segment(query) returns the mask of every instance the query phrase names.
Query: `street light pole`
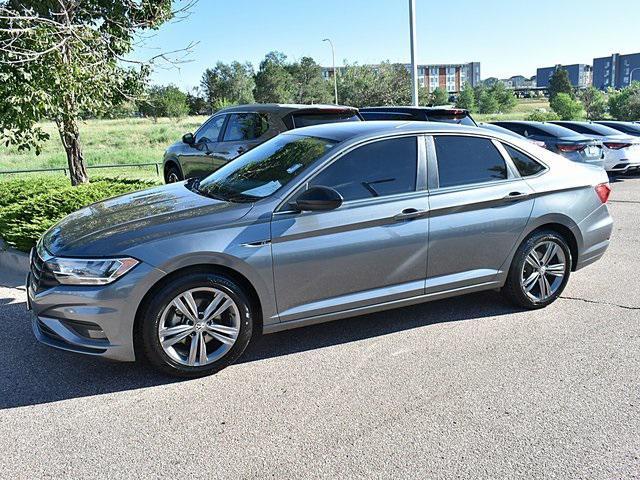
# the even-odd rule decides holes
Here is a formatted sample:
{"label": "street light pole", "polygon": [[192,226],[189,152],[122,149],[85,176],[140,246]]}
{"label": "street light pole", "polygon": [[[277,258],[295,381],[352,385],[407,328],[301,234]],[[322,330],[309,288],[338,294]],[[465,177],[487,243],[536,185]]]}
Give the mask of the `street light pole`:
{"label": "street light pole", "polygon": [[334,47],[332,42],[329,38],[325,38],[322,42],[326,41],[330,43],[332,54],[332,58],[334,77],[334,87],[335,103],[337,106],[338,102],[337,79],[338,72],[336,68],[335,61],[335,52]]}
{"label": "street light pole", "polygon": [[416,35],[415,12],[415,0],[409,0],[410,40],[411,55],[412,89],[412,103],[414,106],[418,106],[418,80],[416,58]]}

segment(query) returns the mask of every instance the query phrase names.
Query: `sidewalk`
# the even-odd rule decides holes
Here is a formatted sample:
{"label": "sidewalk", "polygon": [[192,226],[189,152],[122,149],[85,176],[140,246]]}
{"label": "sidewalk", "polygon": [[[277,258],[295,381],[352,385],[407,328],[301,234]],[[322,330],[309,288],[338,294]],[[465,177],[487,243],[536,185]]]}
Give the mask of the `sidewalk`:
{"label": "sidewalk", "polygon": [[27,254],[8,247],[0,239],[0,286],[19,288],[24,289],[26,276],[29,269],[29,258]]}

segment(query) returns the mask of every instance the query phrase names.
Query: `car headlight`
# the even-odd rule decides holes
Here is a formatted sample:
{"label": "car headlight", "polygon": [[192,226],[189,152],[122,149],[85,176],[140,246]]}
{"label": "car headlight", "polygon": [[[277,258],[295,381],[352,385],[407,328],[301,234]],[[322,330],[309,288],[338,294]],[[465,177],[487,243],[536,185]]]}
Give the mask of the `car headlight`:
{"label": "car headlight", "polygon": [[53,258],[47,259],[46,263],[58,282],[62,284],[73,285],[103,285],[111,283],[125,274],[137,265],[140,262],[134,258],[125,258],[101,259],[85,259]]}

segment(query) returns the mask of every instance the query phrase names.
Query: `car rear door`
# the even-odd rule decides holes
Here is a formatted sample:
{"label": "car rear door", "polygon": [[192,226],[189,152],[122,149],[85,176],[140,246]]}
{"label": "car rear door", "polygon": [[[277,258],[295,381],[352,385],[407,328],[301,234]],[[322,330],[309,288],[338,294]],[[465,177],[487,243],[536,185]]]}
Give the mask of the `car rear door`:
{"label": "car rear door", "polygon": [[428,198],[426,190],[424,144],[421,138],[412,135],[375,141],[359,146],[343,155],[308,181],[303,188],[320,185],[335,188],[345,198],[342,206],[332,211],[296,212],[285,206],[274,214],[272,222],[272,254],[277,305],[281,322],[335,313],[379,303],[420,295],[424,292],[427,256],[428,226]]}
{"label": "car rear door", "polygon": [[499,273],[509,267],[505,262],[528,222],[533,206],[532,190],[520,176],[499,142],[480,136],[443,134],[427,137],[430,199],[430,222],[429,259],[426,286],[426,293],[432,293],[477,285],[486,285],[496,281]]}

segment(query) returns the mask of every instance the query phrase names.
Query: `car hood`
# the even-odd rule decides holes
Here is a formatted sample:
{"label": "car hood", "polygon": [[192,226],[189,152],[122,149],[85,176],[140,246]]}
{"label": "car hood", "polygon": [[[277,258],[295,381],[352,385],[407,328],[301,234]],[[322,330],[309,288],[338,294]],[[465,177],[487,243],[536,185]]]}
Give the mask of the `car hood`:
{"label": "car hood", "polygon": [[177,183],[128,194],[92,204],[71,214],[47,231],[42,239],[43,245],[51,254],[58,256],[98,256],[121,255],[129,249],[157,239],[204,229],[211,229],[234,221],[246,215],[252,209],[252,204],[233,203],[216,200],[199,195],[186,188],[185,183]]}

